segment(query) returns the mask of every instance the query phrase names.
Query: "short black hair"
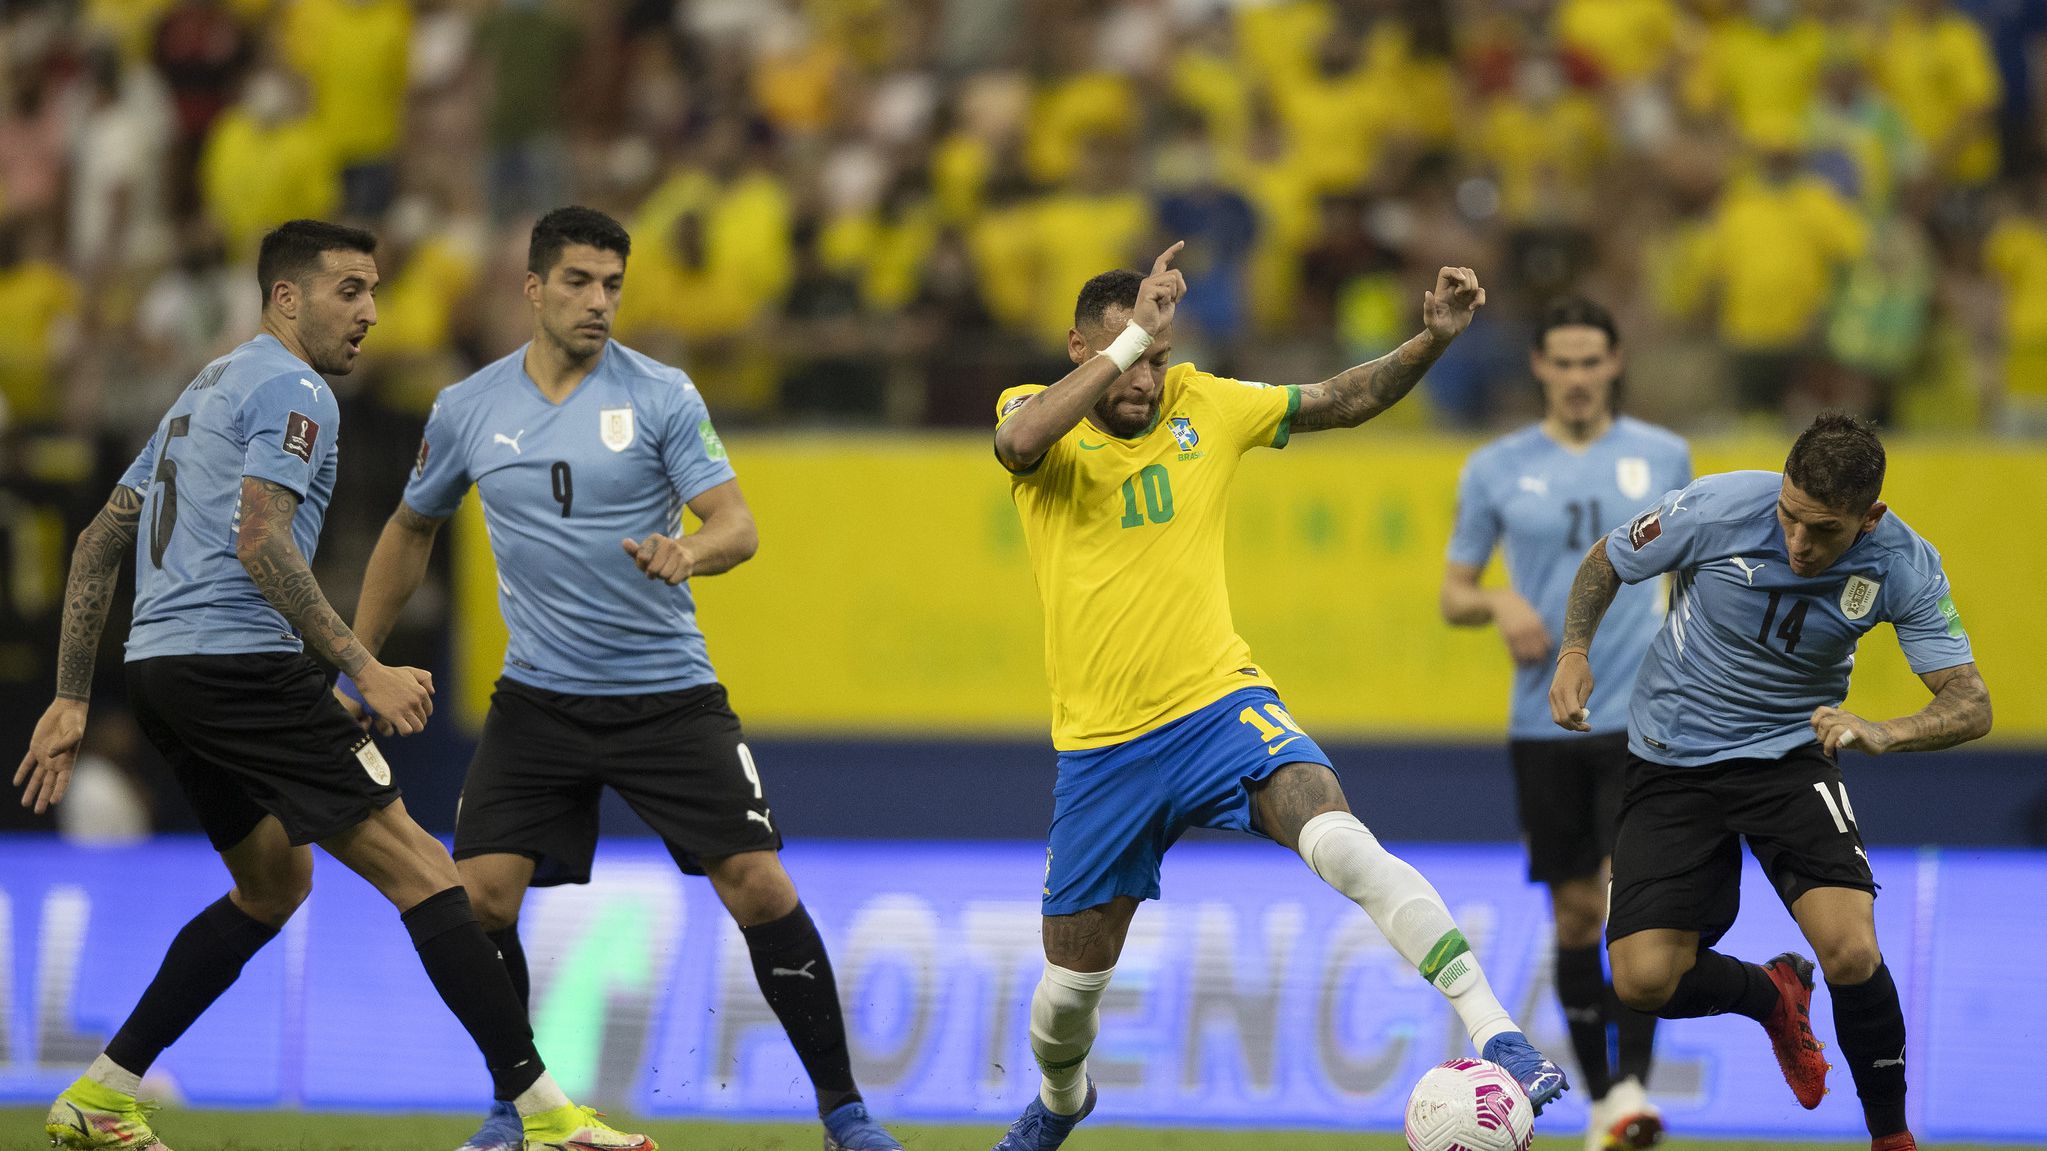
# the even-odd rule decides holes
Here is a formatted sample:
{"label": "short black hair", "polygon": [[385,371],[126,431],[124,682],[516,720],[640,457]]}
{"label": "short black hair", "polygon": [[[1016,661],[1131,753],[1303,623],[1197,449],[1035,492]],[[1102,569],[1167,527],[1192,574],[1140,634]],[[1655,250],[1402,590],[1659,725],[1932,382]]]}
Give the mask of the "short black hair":
{"label": "short black hair", "polygon": [[1830,508],[1860,513],[1872,505],[1880,493],[1886,467],[1886,455],[1873,424],[1850,414],[1834,411],[1820,414],[1795,442],[1784,465],[1784,474],[1802,493]]}
{"label": "short black hair", "polygon": [[1082,288],[1075,307],[1074,326],[1081,329],[1103,326],[1105,314],[1110,306],[1119,305],[1129,309],[1135,309],[1143,277],[1134,271],[1117,269],[1102,273],[1090,279]]}
{"label": "short black hair", "polygon": [[340,224],[310,219],[295,219],[280,225],[266,234],[261,241],[257,265],[257,275],[266,307],[274,285],[281,281],[300,282],[319,267],[324,252],[341,250],[375,254],[377,238],[368,231]]}
{"label": "short black hair", "polygon": [[559,260],[564,249],[572,245],[584,245],[618,254],[622,260],[629,257],[631,244],[628,232],[617,220],[599,210],[573,205],[554,209],[540,218],[533,227],[529,243],[528,270],[544,279]]}
{"label": "short black hair", "polygon": [[1610,312],[1600,304],[1581,296],[1570,296],[1553,301],[1541,314],[1532,335],[1532,348],[1539,353],[1545,351],[1547,336],[1552,330],[1563,327],[1584,326],[1596,328],[1607,335],[1609,351],[1621,346],[1617,326]]}

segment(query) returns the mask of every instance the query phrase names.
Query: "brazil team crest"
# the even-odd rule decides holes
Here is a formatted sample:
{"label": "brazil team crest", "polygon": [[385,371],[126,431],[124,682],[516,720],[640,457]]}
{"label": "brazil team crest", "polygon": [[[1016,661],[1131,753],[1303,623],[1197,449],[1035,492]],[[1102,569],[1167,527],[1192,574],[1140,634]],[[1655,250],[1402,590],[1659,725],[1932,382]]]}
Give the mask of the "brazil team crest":
{"label": "brazil team crest", "polygon": [[620,452],[630,445],[634,438],[635,428],[632,407],[603,408],[600,413],[600,434],[602,443],[611,451]]}
{"label": "brazil team crest", "polygon": [[1170,430],[1177,442],[1181,451],[1191,451],[1200,441],[1199,433],[1192,427],[1190,417],[1171,417]]}
{"label": "brazil team crest", "polygon": [[1845,584],[1839,602],[1840,609],[1845,617],[1851,621],[1863,619],[1873,609],[1881,583],[1859,576],[1849,576]]}
{"label": "brazil team crest", "polygon": [[1616,482],[1622,494],[1629,499],[1636,500],[1644,498],[1649,494],[1651,487],[1651,472],[1647,459],[1640,457],[1623,457],[1618,460],[1616,466]]}

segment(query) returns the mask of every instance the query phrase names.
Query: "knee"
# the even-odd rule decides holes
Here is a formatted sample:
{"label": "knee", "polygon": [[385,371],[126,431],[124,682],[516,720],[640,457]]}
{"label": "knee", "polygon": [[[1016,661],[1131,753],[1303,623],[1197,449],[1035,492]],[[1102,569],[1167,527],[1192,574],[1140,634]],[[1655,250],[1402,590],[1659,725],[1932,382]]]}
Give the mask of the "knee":
{"label": "knee", "polygon": [[1675,993],[1682,972],[1672,972],[1665,966],[1630,963],[1617,956],[1612,959],[1612,983],[1615,994],[1622,1004],[1637,1012],[1654,1013],[1667,1004]]}
{"label": "knee", "polygon": [[275,875],[236,884],[232,898],[236,907],[251,918],[274,928],[282,928],[309,896],[312,888],[312,870],[309,859],[304,867],[294,866]]}
{"label": "knee", "polygon": [[1883,961],[1874,936],[1857,934],[1846,938],[1814,944],[1819,965],[1827,981],[1832,984],[1853,985],[1863,983],[1871,979]]}
{"label": "knee", "polygon": [[1600,944],[1605,915],[1604,893],[1595,889],[1590,893],[1572,888],[1559,887],[1553,890],[1553,911],[1557,945],[1565,949],[1580,949]]}
{"label": "knee", "polygon": [[742,927],[758,926],[788,916],[800,901],[793,884],[774,852],[761,851],[732,856],[710,863],[707,868],[720,897],[735,921]]}
{"label": "knee", "polygon": [[497,884],[471,882],[464,884],[479,924],[486,933],[497,933],[515,926],[521,909],[523,890]]}

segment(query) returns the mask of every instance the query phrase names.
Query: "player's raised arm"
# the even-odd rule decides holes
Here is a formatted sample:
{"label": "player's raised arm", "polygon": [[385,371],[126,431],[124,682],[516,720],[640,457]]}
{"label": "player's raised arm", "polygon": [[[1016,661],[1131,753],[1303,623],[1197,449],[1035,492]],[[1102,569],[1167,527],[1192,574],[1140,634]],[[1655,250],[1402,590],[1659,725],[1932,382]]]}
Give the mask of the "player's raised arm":
{"label": "player's raised arm", "polygon": [[1026,471],[1098,404],[1111,385],[1145,355],[1154,341],[1170,328],[1178,300],[1187,292],[1183,275],[1169,264],[1185,244],[1176,242],[1157,257],[1149,275],[1140,284],[1137,300],[1126,327],[1102,348],[1092,347],[1077,327],[1069,332],[1069,354],[1078,366],[1057,383],[1030,397],[1018,410],[998,426],[995,437],[996,456],[1011,471]]}
{"label": "player's raised arm", "polygon": [[431,676],[422,669],[389,667],[375,660],[329,603],[292,536],[292,523],[301,497],[279,483],[245,475],[241,487],[237,557],[257,588],[321,657],[352,677],[370,708],[390,722],[402,735],[420,731],[432,710]]}
{"label": "player's raised arm", "polygon": [[1468,327],[1476,310],[1485,303],[1485,293],[1473,269],[1447,267],[1440,269],[1435,289],[1424,293],[1422,331],[1389,354],[1300,389],[1300,406],[1293,418],[1290,430],[1297,432],[1358,426],[1393,406],[1411,390],[1454,339]]}
{"label": "player's raised arm", "polygon": [[1552,718],[1563,729],[1583,732],[1591,730],[1585,707],[1595,686],[1588,653],[1600,623],[1623,582],[1608,557],[1605,537],[1593,544],[1574,579],[1567,604],[1565,628],[1550,695]]}
{"label": "player's raised arm", "polygon": [[134,543],[142,505],[140,492],[125,485],[117,486],[93,521],[81,532],[72,554],[63,608],[56,697],[36,725],[29,750],[13,778],[14,785],[23,787],[22,805],[42,814],[63,797],[84,734],[98,646],[123,561]]}
{"label": "player's raised arm", "polygon": [[713,486],[689,501],[687,506],[700,520],[699,531],[670,538],[657,532],[639,540],[628,538],[621,541],[623,549],[647,578],[663,580],[672,586],[691,578],[724,573],[753,557],[758,548],[757,526],[736,479]]}

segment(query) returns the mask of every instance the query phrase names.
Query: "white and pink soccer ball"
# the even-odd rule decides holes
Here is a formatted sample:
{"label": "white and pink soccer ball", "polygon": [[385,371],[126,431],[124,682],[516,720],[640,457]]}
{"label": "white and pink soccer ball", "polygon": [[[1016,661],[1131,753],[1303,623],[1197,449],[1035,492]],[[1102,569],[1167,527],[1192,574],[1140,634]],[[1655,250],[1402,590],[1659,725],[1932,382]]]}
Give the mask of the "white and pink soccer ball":
{"label": "white and pink soccer ball", "polygon": [[1411,1151],[1529,1151],[1533,1137],[1533,1109],[1523,1088],[1507,1071],[1492,1062],[1471,1058],[1457,1058],[1433,1067],[1418,1081],[1408,1101],[1405,1124],[1406,1142]]}

